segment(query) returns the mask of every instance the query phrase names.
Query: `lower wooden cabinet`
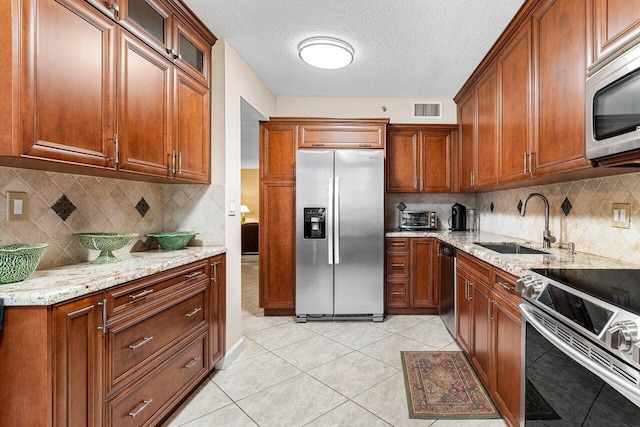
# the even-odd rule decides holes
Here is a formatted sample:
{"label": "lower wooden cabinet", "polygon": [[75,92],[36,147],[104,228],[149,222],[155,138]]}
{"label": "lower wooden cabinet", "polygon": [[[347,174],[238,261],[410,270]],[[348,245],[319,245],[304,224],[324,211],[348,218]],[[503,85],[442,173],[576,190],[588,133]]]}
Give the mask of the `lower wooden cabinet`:
{"label": "lower wooden cabinet", "polygon": [[509,425],[518,426],[520,411],[521,352],[521,321],[518,306],[520,297],[515,290],[515,282],[516,278],[458,250],[457,267],[457,341],[470,360],[479,377],[491,395],[499,410]]}
{"label": "lower wooden cabinet", "polygon": [[386,238],[386,291],[385,314],[437,314],[437,302],[435,289],[436,263],[435,251],[436,247],[436,238]]}

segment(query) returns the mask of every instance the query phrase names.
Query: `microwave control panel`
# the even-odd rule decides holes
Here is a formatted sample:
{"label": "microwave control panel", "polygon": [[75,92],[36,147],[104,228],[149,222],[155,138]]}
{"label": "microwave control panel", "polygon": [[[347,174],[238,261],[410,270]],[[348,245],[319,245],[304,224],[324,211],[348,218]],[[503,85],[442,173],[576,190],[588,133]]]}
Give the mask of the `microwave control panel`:
{"label": "microwave control panel", "polygon": [[317,208],[304,208],[304,239],[326,239],[326,208]]}

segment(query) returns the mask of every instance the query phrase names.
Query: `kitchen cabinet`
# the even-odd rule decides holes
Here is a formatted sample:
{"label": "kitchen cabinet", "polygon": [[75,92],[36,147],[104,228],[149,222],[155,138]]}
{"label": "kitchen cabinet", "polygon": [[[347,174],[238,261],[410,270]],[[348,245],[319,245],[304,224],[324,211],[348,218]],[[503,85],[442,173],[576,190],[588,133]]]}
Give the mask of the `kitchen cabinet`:
{"label": "kitchen cabinet", "polygon": [[382,149],[385,147],[387,119],[313,119],[312,121],[298,120],[298,148],[349,148]]}
{"label": "kitchen cabinet", "polygon": [[475,171],[475,155],[476,137],[477,119],[476,96],[475,91],[471,90],[465,97],[458,102],[459,131],[460,135],[460,144],[458,160],[459,164],[459,171],[458,175],[460,191],[468,191],[474,189],[473,178]]}
{"label": "kitchen cabinet", "polygon": [[512,426],[517,426],[519,422],[520,404],[521,329],[520,315],[518,307],[519,297],[515,289],[516,278],[477,259],[458,250],[457,267],[457,341],[470,360],[474,369],[489,392],[505,420]]}
{"label": "kitchen cabinet", "polygon": [[385,313],[390,314],[436,314],[437,299],[435,287],[436,269],[436,239],[430,238],[386,238],[386,305]]}
{"label": "kitchen cabinet", "polygon": [[452,142],[456,140],[457,126],[441,126],[389,125],[387,135],[386,161],[387,173],[386,190],[389,192],[440,193],[453,191],[452,174],[453,157]]}
{"label": "kitchen cabinet", "polygon": [[226,255],[219,255],[209,259],[210,267],[210,299],[209,303],[210,311],[209,323],[210,327],[209,332],[209,342],[210,346],[209,353],[209,368],[213,367],[225,354],[225,349],[226,343],[225,339],[226,321]]}
{"label": "kitchen cabinet", "polygon": [[593,17],[593,62],[600,60],[615,52],[616,49],[621,47],[639,35],[640,35],[640,0],[591,0],[591,4]]}

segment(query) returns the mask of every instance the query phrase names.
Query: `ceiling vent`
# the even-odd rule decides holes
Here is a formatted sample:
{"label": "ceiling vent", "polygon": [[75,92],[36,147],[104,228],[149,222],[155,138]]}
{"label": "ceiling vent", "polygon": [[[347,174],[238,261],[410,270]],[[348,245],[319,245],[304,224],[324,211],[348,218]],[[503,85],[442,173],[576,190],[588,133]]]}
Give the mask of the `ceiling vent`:
{"label": "ceiling vent", "polygon": [[417,118],[442,119],[442,102],[414,102],[413,105],[412,117]]}

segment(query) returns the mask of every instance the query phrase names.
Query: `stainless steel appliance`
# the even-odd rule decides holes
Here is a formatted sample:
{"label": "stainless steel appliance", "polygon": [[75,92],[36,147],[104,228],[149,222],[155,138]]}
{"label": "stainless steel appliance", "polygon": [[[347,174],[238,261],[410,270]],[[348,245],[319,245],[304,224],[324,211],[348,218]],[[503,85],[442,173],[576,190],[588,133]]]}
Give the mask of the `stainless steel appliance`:
{"label": "stainless steel appliance", "polygon": [[[634,44],[628,45],[618,51],[618,56],[597,68],[586,80],[586,154],[588,159],[600,159],[604,157],[640,150],[640,44],[637,39]],[[640,159],[635,161],[640,164]]]}
{"label": "stainless steel appliance", "polygon": [[400,212],[400,219],[399,230],[433,230],[437,229],[437,215],[435,211],[409,211],[405,210]]}
{"label": "stainless steel appliance", "polygon": [[521,424],[529,426],[582,425],[605,426],[638,425],[640,418],[640,345],[638,330],[640,323],[640,301],[636,298],[640,277],[640,270],[548,269],[528,270],[518,282],[523,298],[520,308],[523,316],[523,360]]}
{"label": "stainless steel appliance", "polygon": [[455,294],[455,273],[456,249],[452,246],[445,243],[440,243],[438,248],[440,289],[440,317],[452,336],[456,338]]}
{"label": "stainless steel appliance", "polygon": [[452,207],[452,213],[450,226],[452,231],[464,231],[467,229],[466,224],[466,207],[456,202]]}
{"label": "stainless steel appliance", "polygon": [[384,309],[384,278],[383,274],[384,256],[384,159],[382,150],[320,150],[313,149],[297,151],[296,169],[296,321],[303,322],[312,319],[358,318],[371,318],[375,321],[382,321]]}

